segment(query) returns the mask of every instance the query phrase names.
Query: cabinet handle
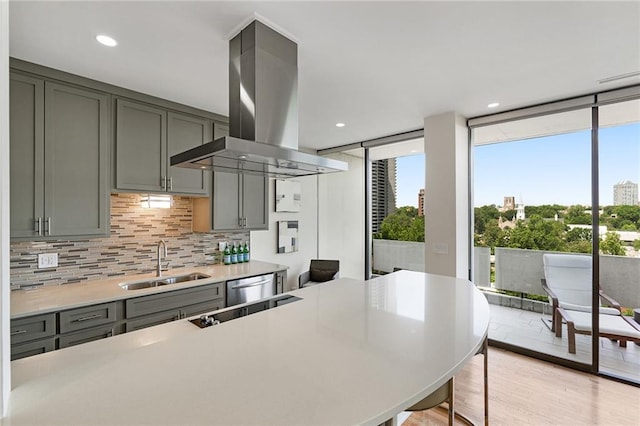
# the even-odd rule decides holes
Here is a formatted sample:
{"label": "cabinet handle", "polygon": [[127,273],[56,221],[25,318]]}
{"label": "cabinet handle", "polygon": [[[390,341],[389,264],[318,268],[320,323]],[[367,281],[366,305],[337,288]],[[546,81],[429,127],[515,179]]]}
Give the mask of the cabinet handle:
{"label": "cabinet handle", "polygon": [[51,217],[47,217],[45,221],[45,235],[51,235],[52,229],[52,221]]}
{"label": "cabinet handle", "polygon": [[161,188],[162,190],[166,190],[167,184],[167,178],[166,176],[162,176],[161,179]]}
{"label": "cabinet handle", "polygon": [[11,336],[23,334],[27,333],[27,330],[18,330],[16,331],[12,331],[10,334]]}
{"label": "cabinet handle", "polygon": [[36,228],[35,232],[36,232],[38,236],[42,236],[42,219],[43,218],[39,217],[33,222],[35,222]]}
{"label": "cabinet handle", "polygon": [[243,217],[242,220],[242,227],[245,228],[246,228],[247,224],[246,226],[246,217]]}
{"label": "cabinet handle", "polygon": [[169,177],[168,180],[168,190],[171,191],[172,189],[172,177]]}
{"label": "cabinet handle", "polygon": [[95,314],[93,315],[92,315],[85,317],[78,318],[73,320],[72,322],[82,322],[94,319],[101,318],[102,316],[102,314]]}
{"label": "cabinet handle", "polygon": [[114,328],[112,328],[107,335],[109,337],[113,337],[114,335]]}

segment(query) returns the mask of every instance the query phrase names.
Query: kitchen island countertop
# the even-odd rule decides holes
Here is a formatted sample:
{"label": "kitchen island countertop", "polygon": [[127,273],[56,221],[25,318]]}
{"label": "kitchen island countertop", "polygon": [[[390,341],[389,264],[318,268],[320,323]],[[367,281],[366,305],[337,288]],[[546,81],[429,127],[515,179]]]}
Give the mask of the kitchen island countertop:
{"label": "kitchen island countertop", "polygon": [[54,286],[39,286],[32,289],[12,291],[10,299],[11,307],[11,320],[31,315],[53,312],[84,306],[169,291],[212,283],[265,274],[288,269],[287,266],[253,260],[247,263],[228,265],[217,264],[198,267],[177,268],[162,272],[164,277],[183,275],[196,272],[206,274],[210,278],[162,286],[136,290],[123,290],[118,284],[125,282],[157,278],[154,273],[120,276],[114,278],[93,280]]}
{"label": "kitchen island countertop", "polygon": [[399,271],[367,282],[345,278],[290,292],[303,300],[203,329],[182,320],[12,362],[12,389],[7,417],[1,423],[7,426],[27,425],[214,424],[264,425],[379,424],[433,392],[457,372],[482,347],[489,326],[489,306],[481,292],[467,280],[407,271]]}

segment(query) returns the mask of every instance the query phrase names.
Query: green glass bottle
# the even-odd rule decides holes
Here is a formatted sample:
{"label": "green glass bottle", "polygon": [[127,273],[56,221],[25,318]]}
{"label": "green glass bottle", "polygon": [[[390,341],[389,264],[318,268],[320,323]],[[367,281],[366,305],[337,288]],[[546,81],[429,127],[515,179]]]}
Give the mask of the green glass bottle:
{"label": "green glass bottle", "polygon": [[244,262],[249,262],[250,259],[248,242],[245,242],[244,246],[243,251]]}
{"label": "green glass bottle", "polygon": [[234,244],[231,249],[231,264],[235,264],[238,263],[238,258],[236,244],[234,241]]}
{"label": "green glass bottle", "polygon": [[231,253],[229,248],[229,244],[227,243],[223,252],[223,261],[225,265],[230,265],[231,263]]}

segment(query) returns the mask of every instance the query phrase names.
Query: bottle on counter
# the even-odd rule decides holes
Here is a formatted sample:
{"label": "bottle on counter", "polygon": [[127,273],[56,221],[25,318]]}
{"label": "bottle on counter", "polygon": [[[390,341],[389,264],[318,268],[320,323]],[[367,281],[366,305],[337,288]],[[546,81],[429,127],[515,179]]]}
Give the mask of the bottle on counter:
{"label": "bottle on counter", "polygon": [[223,254],[223,263],[226,265],[230,265],[231,263],[231,252],[229,248],[229,244],[227,243],[225,246],[225,248]]}
{"label": "bottle on counter", "polygon": [[245,262],[244,251],[242,242],[240,242],[238,246],[238,263],[243,263]]}
{"label": "bottle on counter", "polygon": [[236,244],[235,241],[231,249],[231,264],[235,264],[238,263],[238,256],[237,251]]}
{"label": "bottle on counter", "polygon": [[243,249],[243,254],[244,262],[249,262],[250,258],[248,242],[245,242]]}

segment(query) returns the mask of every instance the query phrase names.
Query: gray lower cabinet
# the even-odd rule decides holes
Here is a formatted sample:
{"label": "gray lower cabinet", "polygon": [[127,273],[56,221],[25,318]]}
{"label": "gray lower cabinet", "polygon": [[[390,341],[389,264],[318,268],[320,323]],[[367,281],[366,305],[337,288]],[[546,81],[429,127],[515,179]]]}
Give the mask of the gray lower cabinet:
{"label": "gray lower cabinet", "polygon": [[45,314],[12,320],[10,325],[11,345],[11,359],[13,360],[50,351],[55,350],[56,346],[56,341],[55,337],[56,331],[56,313]]}
{"label": "gray lower cabinet", "polygon": [[125,331],[129,332],[152,326],[153,326],[196,315],[207,312],[215,311],[224,308],[224,299],[218,299],[220,300],[210,301],[182,307],[179,309],[175,309],[158,313],[127,320],[125,326]]}
{"label": "gray lower cabinet", "polygon": [[81,344],[110,337],[116,334],[114,324],[104,326],[91,328],[76,332],[60,335],[58,342],[58,348],[60,349]]}
{"label": "gray lower cabinet", "polygon": [[201,313],[213,311],[224,307],[224,283],[215,283],[195,287],[128,299],[125,302],[125,328],[127,332],[183,318]]}
{"label": "gray lower cabinet", "polygon": [[212,140],[212,124],[210,120],[170,111],[163,108],[127,99],[117,98],[116,102],[115,175],[115,188],[121,190],[163,192],[181,194],[208,195],[210,172],[180,168],[170,166],[170,156]]}
{"label": "gray lower cabinet", "polygon": [[38,340],[21,344],[11,344],[11,361],[43,353],[52,351],[56,349],[56,339],[54,337]]}
{"label": "gray lower cabinet", "polygon": [[59,312],[58,317],[58,347],[59,349],[113,336],[116,332],[116,328],[118,319],[118,307],[121,302],[109,302],[109,303],[87,306]]}
{"label": "gray lower cabinet", "polygon": [[[239,230],[257,230],[268,229],[268,183],[269,177],[249,174],[220,172],[212,172],[212,195],[209,199],[194,199],[193,230],[199,232]],[[228,135],[228,127],[217,122],[214,127],[216,139]]]}
{"label": "gray lower cabinet", "polygon": [[128,332],[208,312],[216,311],[225,307],[224,295],[225,283],[219,282],[128,299],[80,307],[57,312],[30,316],[11,320],[11,359],[13,360],[109,337],[122,332]]}
{"label": "gray lower cabinet", "polygon": [[59,312],[59,333],[62,334],[85,329],[97,326],[112,325],[117,321],[116,312],[117,314],[117,302],[111,302],[109,303],[94,305]]}
{"label": "gray lower cabinet", "polygon": [[104,235],[108,233],[109,213],[108,170],[109,166],[108,95],[93,91],[42,80],[34,77],[11,72],[10,89],[10,116],[11,196],[11,238],[29,238],[92,235]]}

